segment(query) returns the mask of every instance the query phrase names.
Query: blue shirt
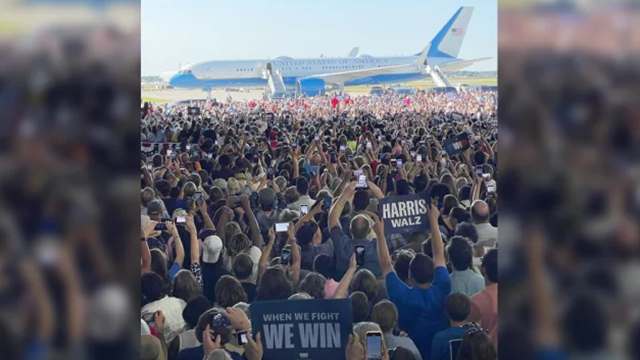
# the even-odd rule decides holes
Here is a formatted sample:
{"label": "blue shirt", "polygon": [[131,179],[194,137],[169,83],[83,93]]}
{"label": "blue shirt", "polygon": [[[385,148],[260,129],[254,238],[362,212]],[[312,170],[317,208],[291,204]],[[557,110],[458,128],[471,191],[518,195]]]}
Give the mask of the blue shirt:
{"label": "blue shirt", "polygon": [[[451,327],[437,333],[434,337],[432,343],[431,356],[428,360],[445,360],[456,359],[457,355],[457,351],[462,341],[466,327]],[[455,353],[451,356],[452,349]]]}
{"label": "blue shirt", "polygon": [[406,330],[409,336],[415,343],[424,359],[430,359],[433,338],[436,333],[449,327],[448,319],[444,307],[445,300],[451,291],[451,282],[446,267],[439,266],[435,268],[432,285],[428,289],[413,288],[408,286],[400,280],[395,272],[390,272],[385,279],[389,299],[396,305],[399,313],[399,324],[402,329]]}

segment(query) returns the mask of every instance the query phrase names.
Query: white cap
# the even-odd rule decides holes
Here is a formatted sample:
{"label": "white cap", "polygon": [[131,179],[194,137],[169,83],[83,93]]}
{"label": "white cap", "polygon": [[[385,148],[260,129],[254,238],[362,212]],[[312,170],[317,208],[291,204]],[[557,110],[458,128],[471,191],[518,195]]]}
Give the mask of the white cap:
{"label": "white cap", "polygon": [[203,256],[203,262],[208,263],[214,263],[218,262],[219,257],[222,250],[223,246],[221,238],[216,235],[210,235],[204,239]]}

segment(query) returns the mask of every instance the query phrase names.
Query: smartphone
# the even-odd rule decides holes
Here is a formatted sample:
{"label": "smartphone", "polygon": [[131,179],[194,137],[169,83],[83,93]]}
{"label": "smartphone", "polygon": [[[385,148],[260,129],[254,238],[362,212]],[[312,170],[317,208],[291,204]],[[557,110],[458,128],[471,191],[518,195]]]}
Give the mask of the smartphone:
{"label": "smartphone", "polygon": [[248,343],[247,331],[246,333],[246,331],[236,332],[237,344],[240,345],[244,345]]}
{"label": "smartphone", "polygon": [[286,232],[288,231],[289,223],[285,222],[283,223],[275,223],[275,231],[278,232]]}
{"label": "smartphone", "polygon": [[402,167],[403,163],[401,159],[397,159],[396,162],[398,168]]}
{"label": "smartphone", "polygon": [[194,199],[197,205],[197,206],[201,206],[204,200],[204,196],[202,192],[199,191],[194,194]]}
{"label": "smartphone", "polygon": [[289,265],[290,264],[291,256],[291,252],[290,248],[286,247],[282,249],[282,250],[280,258],[281,260],[281,264],[285,265]]}
{"label": "smartphone", "polygon": [[375,331],[369,331],[366,335],[366,360],[378,360],[382,359],[382,333]]}
{"label": "smartphone", "polygon": [[341,150],[339,151],[345,151],[346,150],[346,146],[344,145],[340,145],[339,149]]}
{"label": "smartphone", "polygon": [[154,229],[154,230],[161,231],[166,231],[167,229],[167,227],[165,223],[161,222],[157,224],[156,225]]}
{"label": "smartphone", "polygon": [[322,206],[324,210],[329,209],[331,206],[332,200],[329,196],[325,196],[323,200],[323,204]]}
{"label": "smartphone", "polygon": [[166,151],[166,156],[172,156],[173,154],[173,150],[169,149]]}
{"label": "smartphone", "polygon": [[186,145],[186,150],[189,151],[191,150],[191,145]]}
{"label": "smartphone", "polygon": [[487,187],[487,192],[490,193],[495,193],[497,189],[497,186],[495,181],[488,181],[486,185]]}
{"label": "smartphone", "polygon": [[357,181],[356,188],[366,188],[368,187],[366,175],[362,174],[360,174]]}
{"label": "smartphone", "polygon": [[416,157],[416,161],[418,162],[422,162],[422,156],[421,154],[417,154]]}
{"label": "smartphone", "polygon": [[484,181],[487,181],[491,179],[491,175],[488,173],[482,173],[482,177]]}
{"label": "smartphone", "polygon": [[184,216],[177,216],[176,219],[176,223],[186,223],[186,217]]}
{"label": "smartphone", "polygon": [[368,149],[372,149],[372,144],[371,142],[367,142],[366,144],[366,148]]}
{"label": "smartphone", "polygon": [[302,205],[301,204],[300,209],[302,215],[306,215],[308,212],[308,206],[306,205]]}
{"label": "smartphone", "polygon": [[363,266],[365,258],[364,259],[365,251],[365,247],[360,245],[359,245],[354,247],[354,249],[356,257],[356,262],[358,266]]}

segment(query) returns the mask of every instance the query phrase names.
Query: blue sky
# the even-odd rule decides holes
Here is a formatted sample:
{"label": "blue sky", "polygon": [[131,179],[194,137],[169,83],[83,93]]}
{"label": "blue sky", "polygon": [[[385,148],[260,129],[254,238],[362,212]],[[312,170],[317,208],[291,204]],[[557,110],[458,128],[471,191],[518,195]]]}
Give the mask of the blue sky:
{"label": "blue sky", "polygon": [[437,1],[423,0],[189,0],[142,0],[141,30],[142,64],[142,75],[158,75],[162,72],[176,70],[179,66],[202,61],[232,59],[262,59],[283,56],[297,57],[346,56],[353,47],[359,46],[361,54],[377,56],[411,55],[420,51],[461,5],[475,7],[460,54],[461,58],[490,57],[494,58],[475,65],[468,70],[497,70],[497,0],[441,0]]}

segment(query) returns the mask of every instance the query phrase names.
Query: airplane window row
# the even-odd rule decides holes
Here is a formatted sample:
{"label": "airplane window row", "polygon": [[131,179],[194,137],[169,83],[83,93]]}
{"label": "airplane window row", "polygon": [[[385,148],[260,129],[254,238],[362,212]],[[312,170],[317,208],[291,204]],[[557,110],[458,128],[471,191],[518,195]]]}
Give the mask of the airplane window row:
{"label": "airplane window row", "polygon": [[[389,63],[390,61],[386,59],[364,58],[351,58],[353,59],[331,60],[308,60],[304,62],[315,65],[317,64],[324,65],[345,64],[354,63],[352,62],[361,63]],[[295,66],[295,62],[280,62],[280,65],[286,68],[290,67]]]}
{"label": "airplane window row", "polygon": [[238,68],[237,67],[236,72],[252,72],[255,70],[252,68]]}

